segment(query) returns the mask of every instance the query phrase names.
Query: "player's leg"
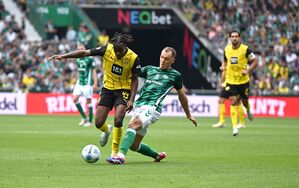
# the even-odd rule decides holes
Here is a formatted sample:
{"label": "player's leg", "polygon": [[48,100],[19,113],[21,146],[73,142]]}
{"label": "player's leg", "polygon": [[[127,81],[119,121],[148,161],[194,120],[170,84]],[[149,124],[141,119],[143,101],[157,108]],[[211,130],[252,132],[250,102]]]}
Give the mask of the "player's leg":
{"label": "player's leg", "polygon": [[114,103],[113,91],[108,90],[104,88],[102,88],[100,100],[98,104],[97,111],[96,110],[95,125],[96,127],[103,132],[100,137],[100,146],[105,146],[112,131],[112,125],[108,124],[106,121],[107,117],[109,113],[113,107]]}
{"label": "player's leg", "polygon": [[[239,109],[238,107],[239,121],[238,128],[246,128],[244,115],[244,111],[242,103],[240,102]],[[240,99],[238,100],[240,101]]]}
{"label": "player's leg", "polygon": [[84,126],[88,127],[92,125],[93,117],[93,111],[92,98],[93,90],[92,86],[86,85],[88,86],[85,86],[84,92],[83,94],[86,98],[86,102],[88,109],[88,122],[85,123]]}
{"label": "player's leg", "polygon": [[160,113],[156,111],[155,111],[154,107],[146,106],[144,106],[141,108],[134,109],[133,115],[121,145],[120,150],[117,155],[113,157],[107,158],[107,162],[114,164],[120,164],[124,163],[125,159],[125,157],[129,149],[136,151],[144,155],[149,156],[155,159],[156,162],[158,162],[167,156],[166,155],[165,153],[158,153],[153,150],[147,145],[141,142],[145,135],[147,131],[148,126],[153,123],[159,119]]}
{"label": "player's leg", "polygon": [[110,107],[98,105],[95,118],[95,125],[98,129],[102,131],[102,133],[100,137],[100,146],[105,146],[112,131],[113,126],[107,123],[106,120],[109,113],[111,109],[112,108],[108,108]]}
{"label": "player's leg", "polygon": [[81,92],[82,88],[79,84],[76,84],[73,91],[73,101],[81,116],[81,123],[80,121],[79,126],[83,126],[87,121],[87,119],[86,114],[85,114],[83,109],[79,101],[79,97],[81,96]]}
{"label": "player's leg", "polygon": [[230,96],[229,99],[231,104],[230,109],[230,115],[232,124],[233,132],[233,136],[239,135],[238,134],[238,114],[239,104],[240,106],[238,99],[236,95],[234,96]]}
{"label": "player's leg", "polygon": [[115,155],[118,152],[122,135],[123,120],[125,116],[126,110],[125,112],[126,106],[122,104],[115,106],[115,111],[114,126],[113,130],[112,141],[111,156]]}
{"label": "player's leg", "polygon": [[211,127],[218,128],[224,127],[226,126],[225,121],[225,112],[226,114],[225,101],[227,99],[220,96],[218,101],[219,107],[219,119],[218,123],[215,124]]}
{"label": "player's leg", "polygon": [[249,94],[249,82],[241,85],[240,86],[240,96],[242,100],[242,103],[246,109],[247,115],[249,120],[252,121],[254,117],[253,116],[253,115],[250,110],[250,105],[248,100]]}
{"label": "player's leg", "polygon": [[111,156],[115,155],[118,152],[122,135],[123,120],[125,116],[126,112],[125,110],[127,106],[127,101],[129,100],[130,96],[130,91],[128,90],[116,90],[118,91],[114,91],[114,96],[116,96],[114,103],[115,107],[115,111],[114,126],[112,138],[112,147]]}

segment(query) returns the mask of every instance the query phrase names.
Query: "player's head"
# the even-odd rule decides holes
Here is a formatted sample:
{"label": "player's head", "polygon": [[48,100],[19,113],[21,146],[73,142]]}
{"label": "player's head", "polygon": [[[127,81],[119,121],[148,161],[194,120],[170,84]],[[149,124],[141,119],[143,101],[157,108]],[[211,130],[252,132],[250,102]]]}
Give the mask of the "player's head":
{"label": "player's head", "polygon": [[162,51],[160,57],[160,69],[165,70],[170,68],[172,64],[173,63],[174,63],[176,55],[176,52],[174,48],[170,47],[165,47]]}
{"label": "player's head", "polygon": [[85,50],[86,49],[85,45],[81,43],[77,43],[77,49],[80,50]]}
{"label": "player's head", "polygon": [[124,56],[127,50],[127,44],[131,42],[134,40],[131,35],[120,33],[116,32],[111,40],[111,42],[113,45],[114,52],[117,58],[120,59]]}
{"label": "player's head", "polygon": [[235,31],[231,31],[230,34],[231,43],[234,45],[238,45],[240,41],[240,33],[239,32],[234,30]]}

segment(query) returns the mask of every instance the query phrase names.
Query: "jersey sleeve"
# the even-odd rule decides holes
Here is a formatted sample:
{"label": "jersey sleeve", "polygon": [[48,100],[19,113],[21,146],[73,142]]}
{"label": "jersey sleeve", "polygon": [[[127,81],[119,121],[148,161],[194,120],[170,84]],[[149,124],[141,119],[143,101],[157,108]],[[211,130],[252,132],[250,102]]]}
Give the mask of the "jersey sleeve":
{"label": "jersey sleeve", "polygon": [[254,59],[255,57],[255,55],[250,48],[247,48],[246,53],[246,57],[250,60]]}
{"label": "jersey sleeve", "polygon": [[132,73],[137,74],[139,74],[141,69],[141,66],[139,57],[136,57],[136,58],[133,65],[132,70],[131,68]]}
{"label": "jersey sleeve", "polygon": [[139,73],[139,77],[146,78],[147,74],[148,69],[149,71],[150,66],[144,66],[146,67],[142,67]]}
{"label": "jersey sleeve", "polygon": [[105,53],[107,48],[107,45],[103,46],[101,46],[96,48],[90,49],[91,56],[95,56],[99,55],[100,56],[104,56]]}
{"label": "jersey sleeve", "polygon": [[227,62],[226,54],[224,50],[224,55],[223,59],[224,57],[224,62]]}
{"label": "jersey sleeve", "polygon": [[175,80],[174,88],[177,90],[180,90],[182,88],[183,84],[183,82],[182,75],[179,73]]}

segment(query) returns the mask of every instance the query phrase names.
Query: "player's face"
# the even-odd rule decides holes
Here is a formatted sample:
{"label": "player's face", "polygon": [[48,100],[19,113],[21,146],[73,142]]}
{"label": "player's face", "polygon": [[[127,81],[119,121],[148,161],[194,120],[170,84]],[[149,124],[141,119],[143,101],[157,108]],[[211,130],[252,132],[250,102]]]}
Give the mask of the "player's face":
{"label": "player's face", "polygon": [[118,60],[119,59],[120,59],[125,55],[126,51],[126,47],[123,43],[119,43],[121,44],[114,45],[114,52]]}
{"label": "player's face", "polygon": [[235,32],[233,32],[233,34],[232,32],[230,37],[231,39],[231,43],[234,45],[238,45],[240,40],[239,34]]}
{"label": "player's face", "polygon": [[78,50],[85,50],[85,46],[82,44],[78,44],[77,47]]}
{"label": "player's face", "polygon": [[170,51],[166,52],[164,49],[161,53],[160,58],[160,69],[165,70],[170,68],[172,63],[174,62],[174,59],[171,52]]}

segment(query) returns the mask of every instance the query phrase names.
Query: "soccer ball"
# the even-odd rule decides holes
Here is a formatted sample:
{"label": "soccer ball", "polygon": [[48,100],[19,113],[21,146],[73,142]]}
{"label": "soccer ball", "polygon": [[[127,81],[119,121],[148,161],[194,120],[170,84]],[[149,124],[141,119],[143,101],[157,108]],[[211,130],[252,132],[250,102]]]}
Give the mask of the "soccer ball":
{"label": "soccer ball", "polygon": [[99,159],[101,155],[100,149],[96,146],[91,144],[87,145],[82,149],[82,157],[86,162],[90,163],[94,163],[99,160]]}

